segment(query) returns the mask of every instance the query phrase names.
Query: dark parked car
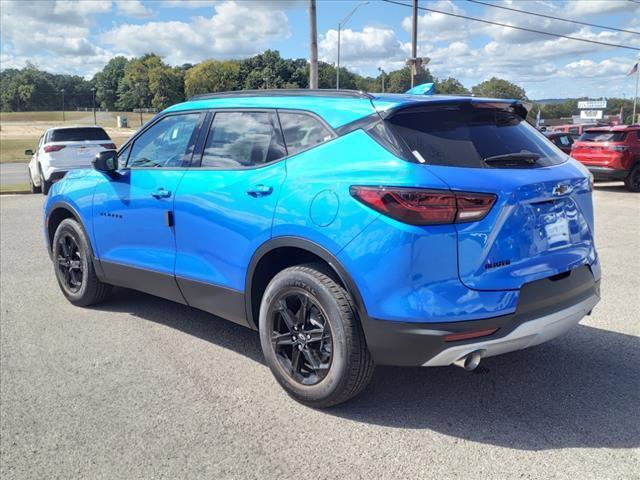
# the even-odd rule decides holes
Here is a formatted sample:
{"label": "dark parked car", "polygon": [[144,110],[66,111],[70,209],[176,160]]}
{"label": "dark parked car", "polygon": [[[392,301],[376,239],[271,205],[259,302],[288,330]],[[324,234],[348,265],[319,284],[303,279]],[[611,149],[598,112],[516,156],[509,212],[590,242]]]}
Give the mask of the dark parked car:
{"label": "dark parked car", "polygon": [[545,132],[545,134],[549,140],[557,146],[562,151],[567,154],[571,154],[572,144],[573,146],[574,141],[573,137],[569,134],[564,132]]}

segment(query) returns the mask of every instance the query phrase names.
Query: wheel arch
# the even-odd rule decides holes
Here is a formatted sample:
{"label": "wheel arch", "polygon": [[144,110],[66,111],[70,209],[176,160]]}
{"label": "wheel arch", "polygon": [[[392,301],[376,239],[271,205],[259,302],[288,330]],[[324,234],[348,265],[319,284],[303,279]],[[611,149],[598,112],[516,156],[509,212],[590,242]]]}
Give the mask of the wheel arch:
{"label": "wheel arch", "polygon": [[95,258],[93,247],[91,243],[91,238],[88,234],[81,216],[75,208],[70,204],[64,201],[58,201],[50,207],[45,219],[45,236],[47,244],[47,248],[50,255],[52,254],[53,239],[57,228],[62,221],[68,218],[71,218],[78,222],[79,225],[88,241],[90,250],[93,258]]}
{"label": "wheel arch", "polygon": [[311,241],[298,237],[276,237],[262,244],[255,252],[249,264],[245,282],[245,301],[246,317],[250,325],[257,330],[258,324],[259,306],[266,287],[273,276],[283,269],[291,266],[319,261],[326,265],[334,273],[336,278],[353,298],[360,322],[367,318],[367,313],[358,288],[346,270],[334,255],[323,247]]}

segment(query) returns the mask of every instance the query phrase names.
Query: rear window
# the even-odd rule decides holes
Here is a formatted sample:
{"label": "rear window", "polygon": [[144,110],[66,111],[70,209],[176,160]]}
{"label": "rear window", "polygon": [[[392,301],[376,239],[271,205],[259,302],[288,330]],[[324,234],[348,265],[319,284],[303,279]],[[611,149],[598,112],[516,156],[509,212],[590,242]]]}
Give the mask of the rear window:
{"label": "rear window", "polygon": [[104,130],[100,128],[69,128],[67,129],[54,130],[50,133],[48,141],[51,142],[85,141],[93,141],[110,140],[110,138]]}
{"label": "rear window", "polygon": [[463,107],[438,110],[400,113],[389,120],[395,132],[404,140],[419,162],[436,165],[483,168],[491,166],[484,160],[493,157],[516,154],[524,158],[529,156],[537,159],[529,166],[536,167],[553,165],[566,162],[566,155],[561,152],[542,134],[515,113],[502,110],[468,107]]}
{"label": "rear window", "polygon": [[580,141],[591,142],[621,142],[625,141],[626,133],[624,132],[593,131],[591,132],[586,132],[580,137]]}

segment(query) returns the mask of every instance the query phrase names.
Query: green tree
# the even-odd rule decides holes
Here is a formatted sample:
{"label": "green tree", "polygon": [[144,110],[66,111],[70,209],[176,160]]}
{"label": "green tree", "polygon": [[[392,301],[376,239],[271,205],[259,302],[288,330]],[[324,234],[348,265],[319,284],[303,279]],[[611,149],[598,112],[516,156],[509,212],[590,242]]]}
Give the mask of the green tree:
{"label": "green tree", "polygon": [[[389,73],[385,81],[385,89],[387,92],[398,93],[403,93],[411,88],[411,71],[409,67],[406,67]],[[424,69],[424,71],[415,76],[415,85],[419,85],[425,83],[429,83],[434,81],[433,77],[428,69]]]}
{"label": "green tree", "polygon": [[184,101],[184,80],[182,71],[178,68],[172,68],[164,64],[162,64],[149,69],[149,88],[152,95],[151,106],[159,110],[162,110],[176,103]]}
{"label": "green tree", "polygon": [[456,79],[452,77],[449,77],[444,79],[436,79],[434,83],[435,89],[436,94],[462,94],[466,95],[470,94],[469,90],[464,87],[461,82]]}
{"label": "green tree", "polygon": [[118,99],[118,87],[125,75],[125,70],[129,60],[122,56],[118,56],[111,59],[99,73],[94,77],[96,88],[96,100],[100,106],[111,110],[115,108],[116,103]]}
{"label": "green tree", "polygon": [[147,54],[142,57],[131,60],[126,66],[124,76],[118,87],[118,99],[115,106],[120,110],[127,111],[143,107],[147,108],[151,106],[154,95],[150,87],[149,76],[150,71],[154,68],[164,65],[160,57],[155,54]]}
{"label": "green tree", "polygon": [[228,91],[238,89],[240,84],[240,63],[236,61],[225,61],[207,60],[189,69],[185,74],[184,81],[184,89],[186,97],[188,98],[194,95],[212,92]]}
{"label": "green tree", "polygon": [[498,98],[510,98],[522,100],[526,100],[527,97],[524,89],[506,80],[493,77],[473,87],[472,88],[472,92],[475,96]]}

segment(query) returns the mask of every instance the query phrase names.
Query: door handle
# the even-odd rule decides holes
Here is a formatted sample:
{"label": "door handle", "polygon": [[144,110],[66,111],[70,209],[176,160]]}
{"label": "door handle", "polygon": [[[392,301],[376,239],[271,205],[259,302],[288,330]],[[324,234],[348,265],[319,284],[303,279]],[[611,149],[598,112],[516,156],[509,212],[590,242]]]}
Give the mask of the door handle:
{"label": "door handle", "polygon": [[158,190],[151,192],[151,196],[157,199],[165,198],[169,198],[171,196],[171,192],[163,188],[159,188]]}
{"label": "door handle", "polygon": [[260,184],[253,187],[248,190],[247,189],[247,194],[255,198],[256,198],[269,195],[273,192],[273,188],[270,186],[268,186]]}

